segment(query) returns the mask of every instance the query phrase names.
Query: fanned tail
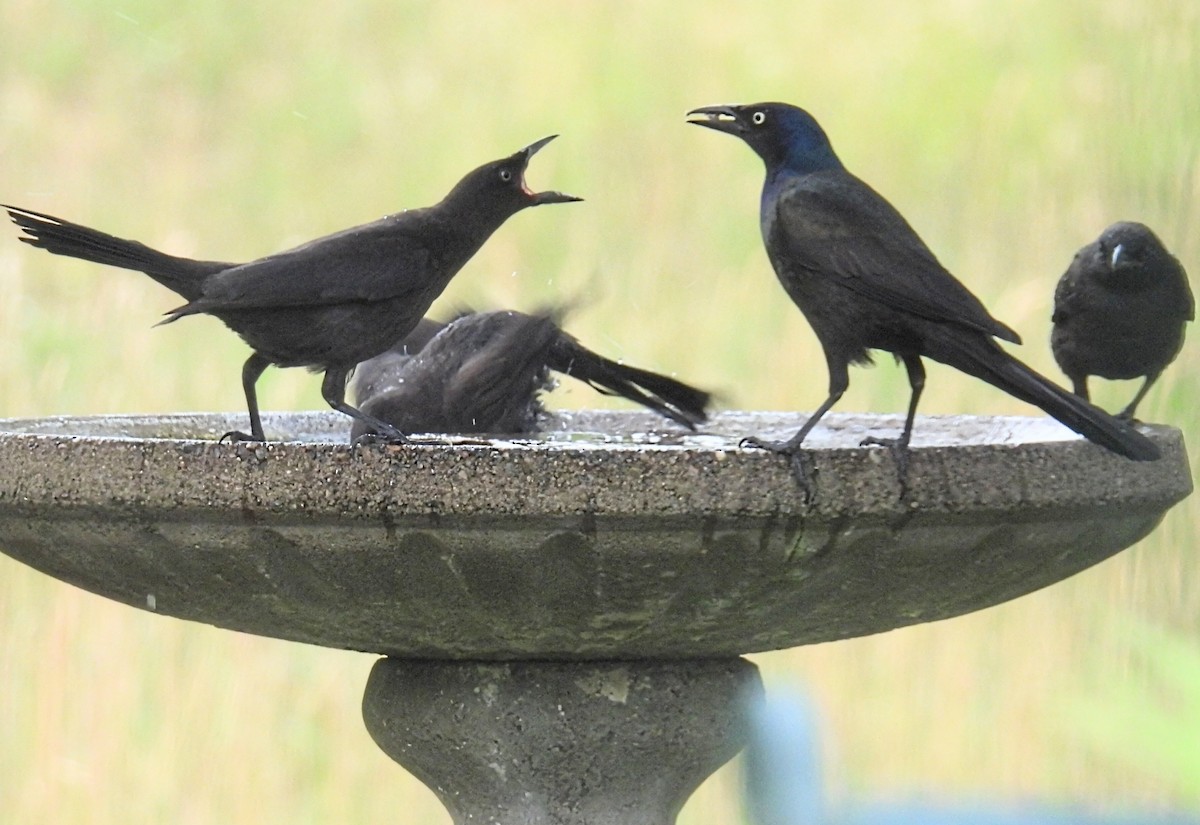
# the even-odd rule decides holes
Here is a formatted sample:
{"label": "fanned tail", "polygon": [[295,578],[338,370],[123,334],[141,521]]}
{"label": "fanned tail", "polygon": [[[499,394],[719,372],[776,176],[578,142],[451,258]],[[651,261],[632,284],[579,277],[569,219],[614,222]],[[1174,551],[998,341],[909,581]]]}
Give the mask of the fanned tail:
{"label": "fanned tail", "polygon": [[190,301],[200,298],[204,280],[210,275],[233,266],[229,263],[200,261],[168,255],[136,241],[123,239],[49,215],[9,205],[0,205],[25,234],[20,241],[55,254],[141,272]]}

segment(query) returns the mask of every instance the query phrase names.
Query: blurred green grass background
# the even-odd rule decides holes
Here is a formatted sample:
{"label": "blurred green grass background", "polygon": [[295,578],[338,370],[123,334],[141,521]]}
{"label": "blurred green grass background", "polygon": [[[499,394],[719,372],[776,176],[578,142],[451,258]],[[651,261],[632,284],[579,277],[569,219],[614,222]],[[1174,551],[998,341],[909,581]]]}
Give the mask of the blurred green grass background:
{"label": "blurred green grass background", "polygon": [[[811,409],[824,397],[826,370],[814,337],[774,281],[756,229],[760,163],[743,146],[683,124],[684,112],[701,104],[781,99],[808,107],[825,126],[845,163],[900,207],[948,267],[1027,340],[1021,357],[1057,377],[1047,344],[1052,287],[1076,249],[1118,218],[1146,221],[1193,272],[1200,271],[1200,6],[1191,0],[841,2],[640,3],[208,2],[175,7],[147,0],[9,0],[0,7],[0,198],[182,254],[239,261],[439,197],[468,169],[555,131],[564,135],[532,163],[530,185],[578,193],[587,203],[523,213],[505,225],[453,283],[439,306],[534,308],[552,300],[580,300],[567,326],[595,349],[721,390],[729,407]],[[74,590],[0,557],[0,821],[57,823],[448,822],[432,795],[378,752],[362,728],[358,706],[371,657],[244,636],[139,613]],[[1033,796],[1101,805],[1200,805],[1200,731],[1177,730],[1193,771],[1161,770],[1134,709],[1171,717],[1172,703],[1123,625],[1134,618],[1200,638],[1200,589],[1195,550],[1200,505],[1193,496],[1136,548],[1055,588],[966,618],[848,642],[758,656],[770,687],[803,681],[817,696],[839,745],[833,780],[839,787],[937,795]],[[0,230],[0,415],[245,409],[237,377],[246,347],[211,318],[150,329],[178,299],[142,276],[58,258],[26,248]],[[1037,413],[999,393],[934,364],[923,413]],[[1195,434],[1197,348],[1190,344],[1139,411]],[[908,394],[902,370],[886,363],[856,372],[839,409],[900,412]],[[259,387],[264,409],[321,409],[318,381],[304,372],[269,370]],[[681,822],[739,822],[734,769],[726,768],[698,791]],[[1126,727],[1127,758],[1114,759],[1088,728],[1099,696]],[[562,388],[554,404],[597,407],[605,401],[584,389]],[[1134,384],[1101,386],[1100,403],[1123,406]]]}

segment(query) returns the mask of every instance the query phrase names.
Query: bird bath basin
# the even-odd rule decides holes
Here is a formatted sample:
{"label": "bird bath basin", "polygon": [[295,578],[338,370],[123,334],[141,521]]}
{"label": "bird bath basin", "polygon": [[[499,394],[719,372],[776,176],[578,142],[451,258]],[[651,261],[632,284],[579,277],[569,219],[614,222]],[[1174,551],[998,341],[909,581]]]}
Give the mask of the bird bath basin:
{"label": "bird bath basin", "polygon": [[806,501],[782,458],[736,447],[743,435],[787,436],[803,422],[802,414],[725,413],[699,434],[681,436],[647,413],[561,413],[554,430],[540,440],[355,448],[347,444],[348,421],[334,412],[265,415],[268,444],[217,444],[217,436],[242,424],[241,415],[204,414],[0,420],[0,550],[56,578],[141,609],[261,635],[382,654],[368,682],[363,717],[379,746],[433,788],[459,823],[669,823],[694,787],[742,746],[736,698],[759,685],[755,669],[739,655],[862,635],[978,610],[1052,584],[1116,553],[1145,536],[1192,487],[1181,433],[1165,426],[1146,429],[1165,456],[1155,463],[1130,462],[1089,444],[1047,418],[922,417],[916,427],[905,500],[889,452],[856,446],[866,433],[900,429],[900,417],[832,415],[809,438],[815,493]]}

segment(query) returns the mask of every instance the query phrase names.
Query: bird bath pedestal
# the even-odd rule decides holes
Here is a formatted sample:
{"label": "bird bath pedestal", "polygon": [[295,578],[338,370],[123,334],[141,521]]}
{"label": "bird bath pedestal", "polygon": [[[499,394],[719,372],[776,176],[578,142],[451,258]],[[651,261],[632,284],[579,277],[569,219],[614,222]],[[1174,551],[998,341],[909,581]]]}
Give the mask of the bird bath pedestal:
{"label": "bird bath pedestal", "polygon": [[382,654],[368,680],[362,713],[381,749],[434,789],[457,822],[515,825],[669,825],[694,787],[742,747],[741,697],[761,689],[756,670],[741,654],[857,636],[974,611],[1052,584],[1110,556],[1145,536],[1192,487],[1182,437],[1170,427],[1148,429],[1165,456],[1156,463],[1131,463],[1079,439],[1050,420],[1018,418],[922,418],[917,424],[905,501],[888,451],[857,446],[864,434],[899,429],[897,417],[831,416],[810,437],[814,495],[806,501],[783,459],[736,446],[740,437],[790,435],[803,415],[725,413],[698,436],[653,436],[660,421],[644,413],[565,413],[546,441],[354,448],[344,443],[349,421],[333,413],[266,415],[268,444],[218,444],[214,438],[242,423],[240,416],[91,417],[0,422],[0,550],[56,578],[141,609],[279,638]]}

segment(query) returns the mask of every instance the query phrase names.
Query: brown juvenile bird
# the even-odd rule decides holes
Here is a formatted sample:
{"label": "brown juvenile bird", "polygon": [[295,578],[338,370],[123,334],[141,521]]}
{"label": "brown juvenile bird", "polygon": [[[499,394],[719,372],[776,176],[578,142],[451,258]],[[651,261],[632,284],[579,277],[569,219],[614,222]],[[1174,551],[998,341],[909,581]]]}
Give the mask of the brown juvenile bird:
{"label": "brown juvenile bird", "polygon": [[1054,357],[1080,397],[1089,398],[1088,377],[1093,375],[1108,379],[1145,378],[1140,390],[1116,417],[1130,421],[1147,391],[1181,350],[1187,322],[1194,320],[1194,301],[1184,268],[1147,226],[1136,222],[1117,222],[1105,229],[1098,239],[1080,249],[1056,287],[1051,342]]}

